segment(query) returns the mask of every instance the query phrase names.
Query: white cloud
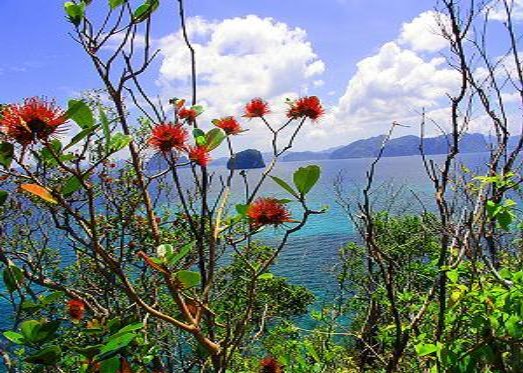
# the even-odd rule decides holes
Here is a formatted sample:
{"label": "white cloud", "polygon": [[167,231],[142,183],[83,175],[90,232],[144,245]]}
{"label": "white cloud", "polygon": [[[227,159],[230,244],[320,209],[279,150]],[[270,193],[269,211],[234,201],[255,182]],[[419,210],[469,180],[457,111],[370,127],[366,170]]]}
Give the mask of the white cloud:
{"label": "white cloud", "polygon": [[[501,21],[506,21],[507,18],[505,5],[504,2],[505,0],[493,0],[487,8],[489,12],[490,19]],[[506,0],[507,4],[511,10],[511,19],[514,21],[523,21],[523,0]]]}
{"label": "white cloud", "polygon": [[[187,23],[191,41],[196,52],[198,77],[198,97],[215,111],[219,115],[231,114],[239,110],[240,106],[254,97],[262,97],[269,100],[284,95],[306,93],[309,88],[325,70],[325,66],[315,53],[303,29],[292,27],[272,19],[251,15],[218,21],[209,21],[202,18],[190,18]],[[159,40],[163,58],[158,81],[165,95],[189,97],[190,66],[189,54],[179,32]]]}
{"label": "white cloud", "polygon": [[350,80],[344,94],[340,99],[335,111],[335,121],[341,126],[347,126],[346,131],[357,136],[377,135],[384,133],[393,121],[403,122],[407,120],[411,124],[413,118],[419,123],[419,112],[424,108],[429,110],[436,109],[447,92],[452,91],[459,82],[455,71],[443,66],[444,59],[440,58],[423,59],[414,51],[400,47],[397,42],[388,42],[381,47],[377,54],[362,60],[358,63],[356,73]]}
{"label": "white cloud", "polygon": [[410,22],[403,24],[399,39],[399,43],[415,51],[423,51],[434,52],[439,51],[447,47],[448,41],[443,37],[442,28],[448,30],[450,21],[447,16],[441,13],[433,11],[426,11],[419,15]]}

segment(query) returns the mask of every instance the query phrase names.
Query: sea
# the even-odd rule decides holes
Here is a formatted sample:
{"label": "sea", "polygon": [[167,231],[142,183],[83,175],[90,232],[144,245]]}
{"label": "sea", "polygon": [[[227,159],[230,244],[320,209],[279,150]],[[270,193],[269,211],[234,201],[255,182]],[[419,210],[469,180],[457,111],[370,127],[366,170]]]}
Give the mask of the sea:
{"label": "sea", "polygon": [[[336,287],[335,277],[338,264],[338,251],[349,242],[362,242],[349,215],[350,210],[357,216],[358,204],[362,198],[362,191],[366,183],[366,176],[373,159],[360,159],[326,160],[299,162],[286,162],[277,164],[272,174],[292,183],[292,173],[299,168],[312,164],[321,166],[321,178],[314,188],[306,197],[311,208],[318,209],[325,208],[325,213],[311,216],[309,221],[303,229],[292,235],[271,271],[276,275],[286,277],[290,283],[304,286],[312,291],[321,303],[335,297]],[[427,175],[420,156],[383,157],[377,165],[371,196],[374,210],[386,209],[394,213],[419,213],[420,211],[433,209],[433,186]],[[461,154],[459,161],[471,169],[480,169],[489,155],[483,153]],[[291,197],[268,177],[258,195],[280,198]],[[266,229],[257,237],[261,240],[270,243],[278,243],[283,234],[283,228],[271,228]],[[231,190],[231,204],[244,202],[244,186],[237,174]],[[13,311],[4,299],[0,299],[0,332],[11,324],[8,315]],[[214,174],[214,181],[228,174],[223,167],[211,167],[210,172]],[[262,170],[249,170],[246,175],[251,182],[258,180]],[[290,203],[289,207],[295,219],[300,219],[300,206],[296,203]],[[181,177],[188,180],[191,176],[189,168],[182,171]],[[430,157],[436,162],[443,162],[443,154]],[[64,264],[72,259],[69,251],[63,255]],[[0,292],[5,295],[7,290],[0,288]]]}

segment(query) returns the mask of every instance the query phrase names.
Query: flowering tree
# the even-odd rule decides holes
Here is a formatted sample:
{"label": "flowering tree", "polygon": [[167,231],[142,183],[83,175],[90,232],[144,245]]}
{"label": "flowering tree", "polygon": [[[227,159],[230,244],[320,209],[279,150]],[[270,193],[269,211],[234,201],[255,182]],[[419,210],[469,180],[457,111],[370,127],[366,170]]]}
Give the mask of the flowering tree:
{"label": "flowering tree", "polygon": [[[150,52],[150,33],[153,14],[160,2],[149,0],[134,8],[130,1],[110,1],[102,25],[89,18],[90,8],[99,5],[86,1],[65,2],[65,11],[74,28],[74,38],[82,46],[102,81],[111,104],[104,106],[98,97],[70,100],[67,109],[62,109],[52,100],[36,97],[3,106],[0,115],[0,159],[3,189],[1,193],[3,236],[0,259],[4,266],[4,279],[14,317],[13,327],[3,335],[19,348],[4,350],[4,364],[13,371],[21,366],[40,366],[49,371],[125,372],[136,371],[185,371],[198,367],[224,373],[257,325],[263,326],[269,316],[299,314],[311,300],[310,295],[276,278],[268,271],[291,237],[306,224],[311,215],[322,213],[309,207],[306,196],[321,175],[318,166],[301,167],[294,174],[292,183],[271,175],[278,159],[289,150],[307,121],[317,121],[325,112],[317,96],[289,100],[285,120],[278,124],[269,122],[270,105],[258,97],[245,104],[243,118],[257,120],[267,128],[273,158],[254,183],[232,168],[225,179],[215,180],[211,154],[224,146],[234,161],[234,138],[245,132],[239,120],[232,115],[201,124],[199,118],[204,108],[197,104],[195,77],[191,106],[182,99],[170,99],[167,114],[162,103],[153,103],[138,80],[157,54]],[[261,187],[270,178],[289,194],[289,200],[260,195]],[[244,198],[231,212],[230,189],[235,177],[245,180]],[[265,247],[254,240],[260,231],[274,228],[280,239],[274,247]],[[293,300],[287,308],[260,300],[262,296],[283,291]],[[137,120],[127,112],[126,99],[134,103],[143,116]],[[148,158],[162,158],[163,169],[151,173]],[[122,42],[108,55],[103,47],[117,35]],[[136,37],[140,31],[146,36],[140,60]],[[302,212],[292,217],[287,203],[296,203]],[[166,208],[164,201],[175,196],[177,203]],[[183,2],[178,1],[184,34]],[[232,265],[223,264],[226,257],[232,258]],[[115,162],[117,152],[125,160]],[[263,318],[256,314],[263,307]],[[233,269],[238,277],[229,277]],[[66,267],[59,258],[65,257]]]}

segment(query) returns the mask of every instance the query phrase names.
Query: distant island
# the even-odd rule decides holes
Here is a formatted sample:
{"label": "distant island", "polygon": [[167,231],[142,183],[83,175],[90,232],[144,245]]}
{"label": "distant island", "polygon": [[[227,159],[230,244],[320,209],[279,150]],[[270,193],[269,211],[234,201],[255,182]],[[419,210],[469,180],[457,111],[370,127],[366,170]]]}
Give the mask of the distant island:
{"label": "distant island", "polygon": [[[321,151],[290,152],[281,158],[280,162],[309,161],[318,160],[364,158],[377,157],[386,135],[381,135],[351,142],[347,145],[331,148]],[[218,158],[212,161],[212,166],[225,166],[230,169],[246,169],[263,168],[271,158],[272,153],[263,153],[254,149],[248,149],[237,153],[234,161],[228,157]],[[421,141],[420,136],[409,135],[391,139],[385,146],[383,157],[411,156],[420,154],[419,146]],[[460,141],[460,153],[468,153],[485,152],[489,150],[489,138],[481,134],[464,134]],[[424,139],[424,151],[426,155],[447,154],[449,149],[450,139],[448,134]],[[153,169],[159,169],[167,167],[165,159],[157,154],[149,162],[149,167]],[[521,136],[512,136],[509,141],[509,148],[514,147]],[[183,156],[180,163],[189,162]]]}

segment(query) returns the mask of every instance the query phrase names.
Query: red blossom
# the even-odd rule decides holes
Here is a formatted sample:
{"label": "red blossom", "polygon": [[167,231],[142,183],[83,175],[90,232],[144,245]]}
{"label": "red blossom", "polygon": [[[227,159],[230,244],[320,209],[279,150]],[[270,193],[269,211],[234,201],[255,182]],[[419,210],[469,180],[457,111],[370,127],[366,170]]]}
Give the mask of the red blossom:
{"label": "red blossom", "polygon": [[240,124],[234,117],[230,116],[229,117],[225,117],[214,121],[213,122],[216,127],[220,128],[228,135],[236,135],[243,131]]}
{"label": "red blossom", "polygon": [[25,147],[40,140],[46,141],[59,131],[59,127],[65,123],[67,119],[64,111],[57,106],[54,101],[46,101],[44,98],[35,97],[26,99],[22,104],[14,104],[5,106],[0,113],[0,125],[4,133],[11,138]]}
{"label": "red blossom", "polygon": [[68,301],[67,306],[67,311],[70,317],[74,322],[78,322],[83,319],[85,310],[85,304],[82,300],[76,299],[72,299]]}
{"label": "red blossom", "polygon": [[174,149],[180,151],[185,150],[188,137],[186,129],[179,124],[165,123],[156,125],[153,129],[151,136],[148,144],[160,151],[164,152],[168,152]]}
{"label": "red blossom", "polygon": [[188,109],[184,107],[182,107],[178,112],[178,117],[181,119],[186,119],[190,121],[191,122],[193,122],[198,115],[198,112],[194,109],[190,108]]}
{"label": "red blossom", "polygon": [[188,156],[191,161],[201,166],[207,166],[211,160],[211,158],[208,149],[204,146],[194,146],[189,148],[188,152]]}
{"label": "red blossom", "polygon": [[283,367],[275,358],[271,357],[265,357],[265,358],[261,360],[260,364],[261,368],[261,373],[283,373]]}
{"label": "red blossom", "polygon": [[276,226],[286,222],[294,222],[290,217],[290,213],[285,206],[285,205],[275,198],[265,197],[267,198],[260,197],[249,205],[247,211],[247,215],[255,227],[266,225],[272,225]]}
{"label": "red blossom", "polygon": [[308,97],[302,97],[291,103],[291,106],[288,110],[287,115],[289,118],[296,119],[304,117],[307,117],[315,121],[321,117],[325,112],[317,96],[312,96]]}
{"label": "red blossom", "polygon": [[253,118],[258,117],[262,117],[267,114],[271,112],[270,111],[268,107],[268,103],[260,98],[255,98],[250,101],[250,102],[246,104],[244,117]]}

